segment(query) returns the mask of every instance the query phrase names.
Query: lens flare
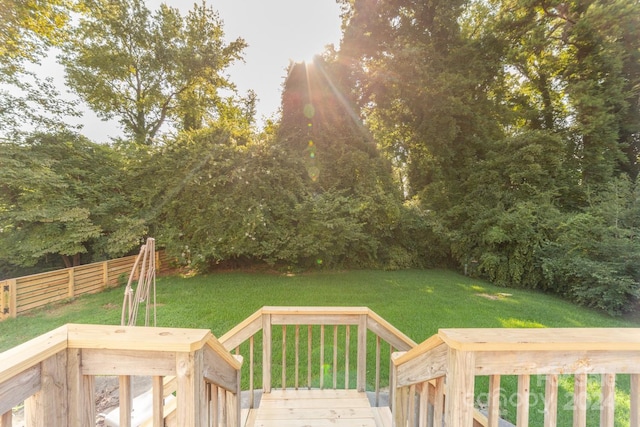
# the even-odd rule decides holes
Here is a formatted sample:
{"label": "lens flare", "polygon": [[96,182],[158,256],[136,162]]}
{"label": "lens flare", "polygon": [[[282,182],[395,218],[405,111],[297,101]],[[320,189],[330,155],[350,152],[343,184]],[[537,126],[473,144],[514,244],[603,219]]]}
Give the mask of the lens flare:
{"label": "lens flare", "polygon": [[315,108],[310,104],[305,104],[303,111],[304,115],[309,119],[313,118],[313,117],[315,114]]}

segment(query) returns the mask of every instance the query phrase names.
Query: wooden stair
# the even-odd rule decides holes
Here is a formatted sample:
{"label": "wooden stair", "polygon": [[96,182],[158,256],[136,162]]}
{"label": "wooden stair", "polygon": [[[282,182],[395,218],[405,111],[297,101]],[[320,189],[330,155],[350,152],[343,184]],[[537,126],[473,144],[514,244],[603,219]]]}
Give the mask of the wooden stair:
{"label": "wooden stair", "polygon": [[272,393],[263,394],[259,407],[249,412],[245,427],[391,427],[391,413],[388,407],[372,408],[366,394],[352,390],[273,390]]}

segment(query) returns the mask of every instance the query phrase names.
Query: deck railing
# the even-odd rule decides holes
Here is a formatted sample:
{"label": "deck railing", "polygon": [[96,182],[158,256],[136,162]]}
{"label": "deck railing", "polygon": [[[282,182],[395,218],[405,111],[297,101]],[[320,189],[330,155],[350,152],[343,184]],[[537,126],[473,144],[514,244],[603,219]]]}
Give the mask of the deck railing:
{"label": "deck railing", "polygon": [[[202,427],[211,425],[240,426],[240,384],[241,358],[232,356],[208,330],[84,325],[69,324],[0,354],[0,427],[12,426],[12,409],[24,401],[27,426],[80,427],[95,425],[95,376],[119,376],[120,427],[131,427],[131,376],[151,376],[153,385],[153,413],[151,425],[156,426],[172,425]],[[164,397],[175,390],[175,408],[170,419],[165,419]]]}
{"label": "deck railing", "polygon": [[[390,359],[394,351],[407,351],[417,344],[367,307],[263,307],[219,339],[228,350],[242,355],[247,364],[244,376],[247,380],[245,386],[250,392],[252,408],[254,391],[260,388],[267,394],[274,387],[287,388],[354,389],[374,392],[376,405],[379,400],[380,390],[389,385]],[[368,364],[373,365],[373,369],[367,369]]]}
{"label": "deck railing", "polygon": [[[444,329],[409,352],[393,354],[393,378],[395,391],[394,422],[396,427],[437,425],[461,427],[476,425],[497,427],[501,414],[507,405],[514,405],[516,409],[515,421],[518,427],[529,426],[531,403],[538,399],[543,403],[543,422],[545,427],[560,425],[586,426],[589,407],[599,412],[600,426],[613,427],[616,423],[616,376],[620,377],[620,383],[629,381],[628,396],[629,402],[628,425],[640,427],[640,329]],[[477,417],[476,380],[480,377],[488,377],[488,389],[483,393],[486,417]],[[501,378],[517,377],[516,391],[507,397],[505,387],[501,387]],[[563,391],[572,395],[559,401],[559,379],[571,384]],[[543,396],[535,396],[531,394],[534,376],[539,381]],[[570,410],[569,420],[560,421],[559,414]],[[597,376],[601,380],[593,386]]]}

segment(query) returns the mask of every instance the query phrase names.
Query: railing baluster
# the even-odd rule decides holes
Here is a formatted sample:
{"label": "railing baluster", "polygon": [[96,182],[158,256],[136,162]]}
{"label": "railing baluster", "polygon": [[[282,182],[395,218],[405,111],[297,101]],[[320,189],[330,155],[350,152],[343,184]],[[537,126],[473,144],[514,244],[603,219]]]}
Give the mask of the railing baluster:
{"label": "railing baluster", "polygon": [[518,385],[517,408],[517,427],[528,427],[529,419],[529,412],[530,390],[530,375],[518,375]]}
{"label": "railing baluster", "polygon": [[615,419],[614,413],[615,401],[615,374],[603,374],[602,376],[600,418],[600,427],[613,427]]}
{"label": "railing baluster", "polygon": [[0,427],[11,427],[13,422],[13,419],[12,410],[10,410],[0,416]]}
{"label": "railing baluster", "polygon": [[350,347],[350,325],[346,325],[345,336],[345,390],[349,390],[349,369]]}
{"label": "railing baluster", "polygon": [[282,390],[286,390],[286,337],[287,329],[286,325],[283,325],[282,328]]}
{"label": "railing baluster", "polygon": [[427,427],[428,423],[429,411],[428,412],[429,404],[429,389],[430,387],[428,382],[424,382],[419,385],[419,406],[418,427]]}
{"label": "railing baluster", "polygon": [[408,398],[408,418],[407,416],[408,422],[408,426],[415,426],[415,420],[416,410],[415,406],[416,398],[416,385],[414,384],[409,387]]}
{"label": "railing baluster", "polygon": [[320,390],[324,389],[324,346],[325,330],[325,326],[324,324],[320,326]]}
{"label": "railing baluster", "polygon": [[587,374],[582,374],[575,374],[574,391],[574,416],[573,427],[586,427],[587,386],[588,379]]}
{"label": "railing baluster", "polygon": [[334,325],[333,349],[333,389],[337,389],[337,363],[338,347],[337,343],[338,333],[338,326]]}
{"label": "railing baluster", "polygon": [[308,324],[308,341],[307,364],[307,385],[308,389],[311,389],[312,375],[312,326]]}
{"label": "railing baluster", "polygon": [[152,406],[152,418],[154,426],[160,426],[164,425],[164,393],[163,376],[152,376],[152,393],[153,397]]}
{"label": "railing baluster", "polygon": [[298,390],[299,386],[299,325],[296,325],[295,328],[295,386],[295,390]]}
{"label": "railing baluster", "polygon": [[500,418],[500,391],[501,375],[491,375],[489,379],[488,411],[488,427],[498,427]]}
{"label": "railing baluster", "polygon": [[220,427],[229,427],[227,422],[228,418],[227,401],[226,391],[224,389],[220,389],[218,393],[219,399],[219,405]]}
{"label": "railing baluster", "polygon": [[389,344],[390,351],[389,352],[389,403],[390,407],[392,407],[394,400],[394,396],[395,390],[391,385],[393,382],[393,376],[394,368],[392,359],[391,354],[392,356],[395,351],[393,345]]}
{"label": "railing baluster", "polygon": [[380,377],[380,337],[376,335],[376,347],[375,376],[375,406],[378,407],[379,405]]}
{"label": "railing baluster", "polygon": [[131,427],[131,423],[132,403],[133,400],[131,390],[131,376],[119,376],[119,391],[120,413],[120,426],[125,427]]}
{"label": "railing baluster", "polygon": [[544,421],[544,427],[555,427],[557,424],[558,393],[558,374],[550,374],[546,376],[545,387],[545,398]]}
{"label": "railing baluster", "polygon": [[632,374],[630,377],[630,421],[630,425],[635,426],[640,425],[640,374]]}
{"label": "railing baluster", "polygon": [[254,336],[252,335],[249,339],[249,357],[250,361],[249,362],[249,390],[250,394],[249,399],[249,404],[250,408],[254,408],[254,349]]}
{"label": "railing baluster", "polygon": [[210,384],[210,391],[211,419],[213,423],[212,425],[216,427],[220,425],[219,397],[219,390],[217,386],[213,384]]}
{"label": "railing baluster", "polygon": [[435,386],[434,411],[434,426],[442,426],[444,421],[444,406],[445,398],[444,394],[445,388],[445,377],[438,377],[435,381],[436,385]]}

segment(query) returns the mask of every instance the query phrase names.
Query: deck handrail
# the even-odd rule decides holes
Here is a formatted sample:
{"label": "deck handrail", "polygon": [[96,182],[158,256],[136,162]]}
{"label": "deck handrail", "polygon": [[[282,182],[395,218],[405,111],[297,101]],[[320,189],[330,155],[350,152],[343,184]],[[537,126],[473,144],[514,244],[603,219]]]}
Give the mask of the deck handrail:
{"label": "deck handrail", "polygon": [[[101,375],[118,376],[120,384],[120,426],[131,426],[131,376],[151,376],[153,383],[153,414],[152,425],[164,425],[163,399],[167,391],[176,391],[175,421],[177,425],[199,427],[209,425],[214,411],[220,422],[230,427],[239,427],[241,416],[240,404],[242,359],[229,353],[209,330],[67,324],[0,354],[0,427],[10,426],[12,422],[12,408],[24,402],[26,415],[40,425],[82,427],[95,424],[94,377]],[[162,380],[167,377],[175,377],[174,388],[166,389]],[[220,401],[224,406],[223,410],[215,411]]]}
{"label": "deck handrail", "polygon": [[[394,421],[396,426],[426,427],[430,417],[434,425],[457,426],[481,425],[497,427],[504,402],[512,399],[501,399],[500,376],[517,376],[518,383],[515,395],[516,426],[528,427],[531,377],[538,375],[544,377],[544,426],[555,426],[558,421],[558,375],[574,375],[574,381],[571,410],[575,426],[586,425],[587,412],[587,375],[601,374],[600,423],[601,427],[614,427],[615,385],[616,374],[630,374],[630,425],[640,425],[640,328],[574,328],[502,329],[441,329],[438,333],[407,352],[398,352],[393,355]],[[479,376],[489,376],[485,417],[477,417],[474,394],[475,379]]]}
{"label": "deck handrail", "polygon": [[[299,370],[307,369],[307,388],[311,387],[311,373],[317,366],[318,388],[337,388],[338,364],[344,369],[344,387],[349,389],[350,352],[355,349],[356,390],[366,391],[367,331],[372,332],[376,336],[374,377],[371,381],[378,401],[380,390],[381,340],[390,344],[387,362],[390,367],[390,356],[393,351],[407,351],[418,344],[367,307],[333,307],[265,306],[258,310],[228,332],[220,337],[220,341],[227,350],[240,353],[240,347],[249,344],[243,355],[248,362],[249,393],[252,398],[254,393],[254,374],[262,367],[262,391],[269,393],[272,387],[272,370],[277,365],[282,374],[281,387],[286,388],[288,384],[297,389],[302,382],[298,379]],[[290,355],[295,353],[295,368],[294,379],[286,376],[287,369],[286,354],[288,350]],[[308,339],[307,366],[300,359],[300,337]],[[258,344],[253,339],[257,336],[262,340],[262,364],[256,363],[254,349]],[[321,344],[313,346],[319,348],[319,360],[311,361],[311,341],[318,338]],[[271,363],[274,356],[274,347],[281,349],[283,355],[277,354],[281,365]],[[333,385],[324,384],[325,375],[321,366],[327,368],[328,374],[333,380]],[[275,344],[273,328],[279,326],[283,329],[278,333],[282,341]],[[325,356],[325,339],[333,353]],[[338,358],[338,348],[344,347],[343,354]],[[355,334],[351,335],[351,326],[356,329]],[[320,328],[317,332],[312,332],[312,327]],[[325,326],[330,328],[327,333]],[[289,334],[286,327],[290,327]],[[249,403],[253,406],[253,400]]]}

